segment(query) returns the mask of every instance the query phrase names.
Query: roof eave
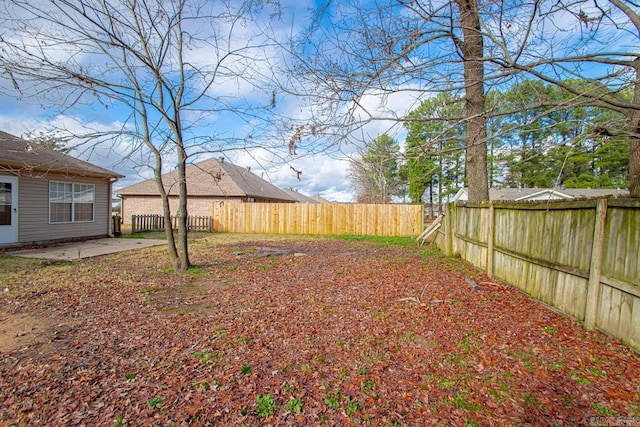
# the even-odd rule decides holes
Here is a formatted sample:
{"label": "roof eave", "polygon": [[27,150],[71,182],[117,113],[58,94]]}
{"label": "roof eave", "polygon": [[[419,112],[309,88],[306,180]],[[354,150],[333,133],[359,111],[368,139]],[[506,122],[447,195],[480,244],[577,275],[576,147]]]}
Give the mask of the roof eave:
{"label": "roof eave", "polygon": [[104,173],[94,172],[83,170],[64,168],[59,168],[45,167],[38,165],[30,165],[23,163],[0,162],[0,168],[4,168],[11,172],[17,173],[24,172],[37,172],[63,174],[71,174],[75,176],[99,178],[124,178],[125,176],[114,172]]}
{"label": "roof eave", "polygon": [[552,189],[546,189],[524,196],[515,199],[515,201],[519,201],[526,200],[530,199],[534,197],[538,197],[545,194],[548,194],[549,196],[554,195],[561,197],[563,199],[573,199],[574,197],[570,195],[556,191]]}

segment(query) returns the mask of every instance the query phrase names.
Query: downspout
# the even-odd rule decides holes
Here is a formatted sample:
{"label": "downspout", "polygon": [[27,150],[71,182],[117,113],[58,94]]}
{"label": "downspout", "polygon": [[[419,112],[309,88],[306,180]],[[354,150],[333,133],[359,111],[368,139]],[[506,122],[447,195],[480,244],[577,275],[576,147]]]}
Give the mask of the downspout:
{"label": "downspout", "polygon": [[[113,185],[118,181],[118,177],[109,177],[109,187],[108,204],[107,208],[108,208],[107,216],[108,220],[108,235],[114,238],[113,222],[113,218],[112,220],[113,215],[112,211],[113,199]],[[121,210],[122,208],[122,201],[121,203]]]}

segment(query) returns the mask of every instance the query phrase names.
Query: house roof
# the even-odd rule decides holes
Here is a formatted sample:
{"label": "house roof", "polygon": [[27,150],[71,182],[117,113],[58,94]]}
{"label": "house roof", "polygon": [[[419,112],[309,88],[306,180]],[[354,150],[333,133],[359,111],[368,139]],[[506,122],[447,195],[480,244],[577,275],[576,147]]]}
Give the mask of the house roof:
{"label": "house roof", "polygon": [[[572,188],[568,189],[528,188],[504,188],[500,189],[494,188],[489,188],[489,200],[513,200],[517,201],[538,200],[559,200],[585,198],[595,198],[611,196],[616,197],[624,197],[629,195],[628,190],[614,189],[578,189]],[[453,201],[462,200],[467,200],[467,188],[462,188],[454,197]]]}
{"label": "house roof", "polygon": [[88,176],[104,178],[120,178],[124,176],[114,172],[45,147],[33,142],[25,140],[4,132],[0,131],[0,171],[7,170],[13,173],[20,174],[35,172],[52,172],[69,174],[81,176]]}
{"label": "house roof", "polygon": [[313,196],[312,195],[312,199],[319,203],[331,203],[330,201],[324,198],[318,194]]}
{"label": "house roof", "polygon": [[[188,196],[229,197],[255,197],[292,202],[297,201],[282,190],[278,188],[244,168],[232,164],[227,161],[222,161],[212,158],[207,160],[187,166],[185,171],[187,183]],[[159,196],[155,179],[150,179],[115,191],[116,194],[127,196],[141,195],[154,196]],[[178,195],[178,172],[174,171],[162,175],[162,180],[168,195]]]}
{"label": "house roof", "polygon": [[284,192],[295,199],[300,203],[311,203],[316,204],[320,203],[319,201],[313,198],[307,196],[294,189],[283,189]]}

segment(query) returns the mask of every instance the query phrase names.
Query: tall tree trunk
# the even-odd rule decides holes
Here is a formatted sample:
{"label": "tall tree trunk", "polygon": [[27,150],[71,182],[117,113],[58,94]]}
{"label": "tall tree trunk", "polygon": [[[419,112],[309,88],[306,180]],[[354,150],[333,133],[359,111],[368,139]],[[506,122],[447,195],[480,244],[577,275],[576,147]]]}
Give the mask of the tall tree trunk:
{"label": "tall tree trunk", "polygon": [[165,222],[165,232],[168,243],[168,248],[170,256],[175,265],[179,258],[175,242],[171,221],[171,214],[170,205],[167,193],[162,182],[162,169],[161,154],[155,149],[154,154],[156,161],[154,169],[154,176],[161,198],[163,211],[163,215]]}
{"label": "tall tree trunk", "polygon": [[[640,198],[640,111],[634,110],[631,114],[631,135],[629,138],[629,148],[630,148],[628,161],[629,171],[629,190],[631,197]],[[640,58],[634,61],[634,65],[636,77],[636,82],[634,90],[634,105],[640,105],[640,77]]]}
{"label": "tall tree trunk", "polygon": [[640,198],[640,112],[637,111],[633,113],[634,117],[632,121],[633,125],[633,131],[634,135],[629,138],[629,190],[631,197]]}
{"label": "tall tree trunk", "polygon": [[439,145],[440,151],[439,149],[438,164],[439,168],[438,169],[438,214],[443,214],[443,209],[442,205],[443,201],[442,192],[443,184],[442,186],[443,180],[443,162],[442,155],[443,145],[444,145],[442,140],[440,140]]}
{"label": "tall tree trunk", "polygon": [[488,164],[488,187],[489,189],[493,187],[494,187],[494,163],[495,159],[494,154],[494,143],[491,143],[489,148],[490,152]]}
{"label": "tall tree trunk", "polygon": [[466,169],[468,184],[468,202],[477,203],[489,200],[487,169],[487,137],[485,107],[484,78],[484,65],[483,60],[484,50],[483,37],[480,26],[480,16],[477,7],[477,0],[456,0],[461,16],[463,37],[464,39],[460,44],[463,56],[466,102],[467,132],[466,163]]}
{"label": "tall tree trunk", "polygon": [[[429,218],[434,218],[434,207],[433,188],[433,179],[430,179],[429,184],[429,207],[430,205],[429,212]],[[422,202],[422,200],[419,201]]]}
{"label": "tall tree trunk", "polygon": [[189,258],[188,246],[187,195],[186,170],[186,165],[187,155],[181,142],[178,146],[178,150],[179,201],[176,213],[178,228],[178,252],[179,256],[176,262],[175,271],[186,271],[191,265]]}

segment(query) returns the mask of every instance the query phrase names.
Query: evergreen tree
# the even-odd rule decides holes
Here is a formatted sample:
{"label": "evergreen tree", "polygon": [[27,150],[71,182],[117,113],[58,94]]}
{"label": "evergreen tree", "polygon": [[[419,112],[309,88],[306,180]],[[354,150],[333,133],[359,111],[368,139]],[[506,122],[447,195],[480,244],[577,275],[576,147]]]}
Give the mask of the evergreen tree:
{"label": "evergreen tree", "polygon": [[[505,92],[494,91],[491,95],[494,113],[490,128],[499,148],[496,158],[504,173],[504,186],[525,188],[538,187],[610,188],[626,187],[627,162],[629,150],[628,139],[609,135],[605,129],[615,126],[616,120],[621,131],[624,127],[624,117],[614,111],[583,104],[571,92],[534,80],[528,80],[518,83]],[[565,81],[566,85],[585,85],[578,81]]]}
{"label": "evergreen tree", "polygon": [[425,101],[416,109],[408,115],[406,126],[409,132],[406,139],[406,149],[405,156],[407,160],[409,195],[412,201],[416,203],[423,202],[423,194],[427,191],[430,205],[440,205],[447,196],[453,194],[464,185],[465,177],[464,159],[465,137],[465,125],[460,119],[464,114],[464,106],[462,100],[450,93],[445,92]]}

